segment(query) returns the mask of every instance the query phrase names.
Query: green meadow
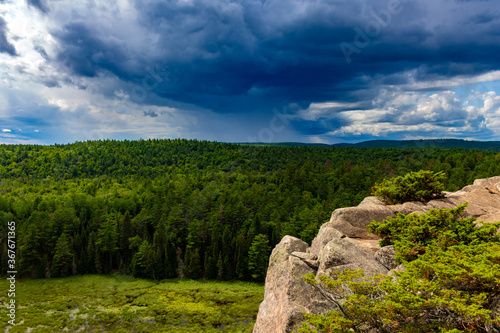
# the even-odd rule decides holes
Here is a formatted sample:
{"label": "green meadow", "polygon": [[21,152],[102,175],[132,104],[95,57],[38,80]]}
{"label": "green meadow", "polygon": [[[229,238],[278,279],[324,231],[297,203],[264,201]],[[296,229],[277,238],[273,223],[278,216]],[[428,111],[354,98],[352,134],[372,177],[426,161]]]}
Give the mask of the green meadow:
{"label": "green meadow", "polygon": [[[140,279],[124,276],[87,275],[64,278],[16,280],[16,326],[8,325],[7,309],[3,305],[0,310],[0,330],[11,332],[154,332],[251,332],[255,322],[259,305],[263,298],[264,286],[256,283],[183,280],[176,279],[159,281]],[[0,300],[4,305],[11,300],[7,296],[9,285],[5,278],[0,281],[1,296]]]}

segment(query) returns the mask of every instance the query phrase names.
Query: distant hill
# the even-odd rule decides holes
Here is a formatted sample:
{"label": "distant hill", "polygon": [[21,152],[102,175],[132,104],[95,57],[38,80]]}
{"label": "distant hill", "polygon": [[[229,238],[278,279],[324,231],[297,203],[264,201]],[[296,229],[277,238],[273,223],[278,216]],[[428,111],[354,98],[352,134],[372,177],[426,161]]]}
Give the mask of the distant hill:
{"label": "distant hill", "polygon": [[300,146],[347,147],[370,148],[397,148],[401,149],[410,148],[421,148],[432,147],[448,149],[455,148],[475,149],[484,150],[496,151],[500,152],[500,141],[477,141],[458,139],[422,139],[420,140],[373,140],[356,143],[342,143],[330,145],[327,144],[315,143],[285,142],[271,143],[238,143],[244,145],[271,146]]}
{"label": "distant hill", "polygon": [[328,147],[333,146],[333,145],[321,143],[312,143],[292,142],[278,142],[274,143],[254,142],[243,142],[239,143],[236,143],[241,145],[262,146],[270,146],[291,147],[299,147],[303,146],[314,147]]}
{"label": "distant hill", "polygon": [[353,144],[344,143],[332,145],[336,147],[350,147],[373,148],[418,148],[433,147],[449,149],[450,148],[455,148],[478,149],[485,150],[500,151],[500,141],[477,141],[457,139],[429,139],[423,140],[374,140],[361,142]]}

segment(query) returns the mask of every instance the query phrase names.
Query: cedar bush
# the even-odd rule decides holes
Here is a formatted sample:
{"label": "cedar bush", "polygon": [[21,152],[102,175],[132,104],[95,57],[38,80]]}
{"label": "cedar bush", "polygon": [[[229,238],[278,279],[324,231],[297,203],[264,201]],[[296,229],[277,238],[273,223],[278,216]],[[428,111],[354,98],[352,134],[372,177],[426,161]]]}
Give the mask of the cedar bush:
{"label": "cedar bush", "polygon": [[304,276],[304,280],[317,288],[336,309],[327,314],[305,314],[306,319],[299,333],[367,332],[500,332],[500,317],[493,318],[492,311],[500,297],[500,238],[497,232],[500,222],[476,226],[474,218],[461,219],[466,203],[454,209],[432,210],[424,214],[399,215],[382,222],[372,222],[369,226],[370,231],[382,236],[381,245],[394,245],[397,259],[404,264],[405,270],[396,272],[394,277],[384,275],[365,277],[362,270],[337,272],[332,277],[308,275]]}
{"label": "cedar bush", "polygon": [[444,197],[444,193],[443,195],[445,174],[442,172],[435,173],[427,170],[421,170],[417,172],[411,172],[405,175],[389,179],[384,179],[381,184],[376,183],[372,189],[372,194],[380,198],[385,202],[389,204],[396,204],[411,201],[415,201],[426,202],[430,200]]}
{"label": "cedar bush", "polygon": [[372,277],[365,277],[362,270],[338,272],[333,278],[321,277],[318,282],[312,273],[304,277],[306,281],[320,289],[338,309],[327,314],[305,314],[306,319],[299,333],[311,333],[316,332],[329,333],[416,332],[420,333],[437,332],[443,333],[472,332],[500,332],[500,318],[493,319],[491,315],[494,302],[500,295],[500,244],[490,242],[469,246],[463,245],[450,247],[446,250],[433,247],[418,259],[405,264],[405,272],[397,272],[397,278],[383,275]]}
{"label": "cedar bush", "polygon": [[381,222],[373,221],[368,225],[368,230],[373,233],[381,237],[380,246],[394,245],[396,250],[396,258],[400,263],[406,261],[411,261],[415,259],[420,255],[425,253],[427,248],[432,245],[440,248],[445,249],[453,245],[472,245],[491,241],[499,242],[500,238],[497,234],[497,230],[500,226],[500,222],[496,223],[488,223],[481,226],[477,226],[473,217],[465,219],[461,218],[468,203],[465,203],[453,209],[435,209],[431,210],[425,214],[420,214],[416,213],[408,215],[399,214],[394,218],[390,218]]}

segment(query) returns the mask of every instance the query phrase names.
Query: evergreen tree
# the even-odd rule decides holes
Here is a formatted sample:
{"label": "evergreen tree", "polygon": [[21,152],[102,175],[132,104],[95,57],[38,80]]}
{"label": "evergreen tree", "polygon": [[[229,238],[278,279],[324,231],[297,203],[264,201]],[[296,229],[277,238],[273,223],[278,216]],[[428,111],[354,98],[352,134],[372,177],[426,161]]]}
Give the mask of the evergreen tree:
{"label": "evergreen tree", "polygon": [[130,243],[129,239],[133,236],[133,232],[130,213],[126,211],[123,217],[119,234],[119,239],[120,239],[119,243],[120,255],[123,261],[126,263],[130,262]]}
{"label": "evergreen tree", "polygon": [[184,264],[184,273],[186,278],[193,279],[197,279],[201,277],[202,269],[200,256],[199,249],[192,250],[189,246],[186,250]]}
{"label": "evergreen tree", "polygon": [[236,274],[238,279],[243,280],[247,279],[249,274],[248,273],[248,248],[246,238],[241,232],[238,236],[236,241],[237,253]]}
{"label": "evergreen tree", "polygon": [[147,240],[143,240],[135,256],[133,271],[135,276],[147,278],[156,278],[154,268],[154,250],[152,245]]}
{"label": "evergreen tree", "polygon": [[51,277],[64,277],[68,276],[72,272],[73,256],[71,249],[70,238],[63,232],[58,239],[56,244],[54,256],[52,260],[51,271]]}
{"label": "evergreen tree", "polygon": [[21,274],[32,275],[35,271],[37,267],[41,267],[41,257],[39,251],[39,247],[40,239],[36,225],[32,224],[27,229],[23,234],[20,242],[19,249],[19,265]]}
{"label": "evergreen tree", "polygon": [[258,234],[253,240],[249,250],[249,258],[248,265],[252,278],[258,281],[263,281],[266,275],[268,264],[268,258],[270,250],[269,242],[267,236],[262,234]]}
{"label": "evergreen tree", "polygon": [[204,262],[205,272],[205,276],[203,276],[207,279],[216,279],[217,277],[217,263],[213,256],[210,255],[208,251],[205,254]]}
{"label": "evergreen tree", "polygon": [[104,221],[98,231],[97,238],[95,244],[97,253],[105,255],[106,258],[109,258],[107,267],[109,272],[113,267],[113,255],[118,248],[117,245],[117,224],[116,220],[114,216],[109,215]]}

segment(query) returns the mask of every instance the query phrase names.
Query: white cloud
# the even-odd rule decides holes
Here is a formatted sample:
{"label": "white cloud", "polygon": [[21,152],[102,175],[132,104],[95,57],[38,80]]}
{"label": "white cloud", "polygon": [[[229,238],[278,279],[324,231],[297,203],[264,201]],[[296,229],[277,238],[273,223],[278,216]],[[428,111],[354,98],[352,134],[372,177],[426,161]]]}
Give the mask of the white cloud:
{"label": "white cloud", "polygon": [[347,110],[358,107],[360,103],[353,103],[331,102],[326,102],[322,103],[311,103],[308,109],[302,109],[297,112],[288,118],[296,118],[304,120],[312,121],[316,121],[321,118],[325,118],[329,119],[336,116],[337,113],[343,110]]}
{"label": "white cloud", "polygon": [[373,109],[371,110],[352,110],[346,111],[339,113],[338,117],[345,120],[352,122],[363,123],[373,123],[381,121],[389,114],[393,111],[391,110]]}
{"label": "white cloud", "polygon": [[380,137],[388,136],[389,134],[393,134],[410,132],[415,131],[422,132],[430,132],[439,129],[436,125],[430,124],[408,125],[397,125],[393,123],[389,122],[380,122],[376,123],[357,123],[341,127],[340,129],[327,133],[332,136],[359,135],[370,135]]}
{"label": "white cloud", "polygon": [[11,132],[13,131],[10,129],[2,129],[2,132],[6,133]]}
{"label": "white cloud", "polygon": [[418,90],[446,89],[450,89],[455,88],[461,86],[494,81],[500,80],[500,70],[497,70],[474,76],[466,75],[460,76],[456,76],[452,78],[446,78],[428,81],[418,82],[414,81],[402,87],[405,89]]}
{"label": "white cloud", "polygon": [[482,96],[483,101],[483,107],[478,110],[481,114],[488,115],[496,117],[500,117],[500,96],[497,96],[496,92],[492,91],[481,94],[483,95]]}
{"label": "white cloud", "polygon": [[[500,98],[495,91],[477,92],[471,89],[465,94],[458,95],[455,91],[448,90],[429,93],[386,88],[380,91],[379,95],[374,99],[374,108],[365,110],[355,109],[340,111],[336,110],[329,115],[330,121],[342,124],[339,128],[330,131],[325,135],[338,138],[354,136],[394,137],[407,139],[412,138],[447,137],[468,137],[478,139],[483,139],[487,138],[500,140]],[[330,110],[327,106],[332,104],[333,108],[347,106],[347,104],[337,103],[322,103],[326,107],[322,109],[312,103],[310,108],[297,112],[296,118],[307,120],[317,119],[318,110]]]}

